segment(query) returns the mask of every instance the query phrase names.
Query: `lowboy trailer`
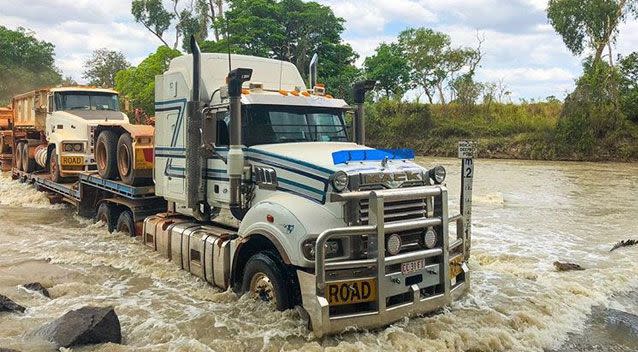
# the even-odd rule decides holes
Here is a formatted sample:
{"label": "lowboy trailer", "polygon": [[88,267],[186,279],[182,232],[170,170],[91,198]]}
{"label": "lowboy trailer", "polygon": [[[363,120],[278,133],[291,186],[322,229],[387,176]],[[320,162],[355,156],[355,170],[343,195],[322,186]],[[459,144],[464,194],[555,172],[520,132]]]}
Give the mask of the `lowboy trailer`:
{"label": "lowboy trailer", "polygon": [[[241,55],[201,54],[195,41],[191,38],[192,54],[173,59],[166,73],[155,78],[156,123],[153,138],[153,185],[144,187],[110,178],[110,172],[80,173],[77,181],[68,185],[52,181],[49,175],[13,170],[14,177],[36,185],[57,200],[74,204],[80,214],[102,220],[112,229],[139,235],[143,243],[201,279],[223,289],[230,288],[275,305],[280,310],[301,306],[316,337],[341,332],[348,328],[379,328],[406,317],[438,310],[469,290],[470,276],[468,266],[471,238],[471,197],[474,168],[472,143],[464,142],[458,147],[462,165],[460,215],[449,214],[445,168],[438,166],[427,169],[415,163],[413,151],[373,149],[365,145],[364,94],[375,86],[370,80],[354,84],[355,108],[327,94],[320,83],[307,88],[295,66],[287,62]],[[135,173],[138,157],[143,170],[148,170],[148,152],[113,154],[104,149],[104,171],[117,167],[121,174]],[[116,127],[102,126],[97,139],[113,146]],[[352,138],[344,121],[347,112],[354,112]],[[316,66],[310,68],[310,82],[316,82]],[[230,214],[230,222],[220,214]]]}

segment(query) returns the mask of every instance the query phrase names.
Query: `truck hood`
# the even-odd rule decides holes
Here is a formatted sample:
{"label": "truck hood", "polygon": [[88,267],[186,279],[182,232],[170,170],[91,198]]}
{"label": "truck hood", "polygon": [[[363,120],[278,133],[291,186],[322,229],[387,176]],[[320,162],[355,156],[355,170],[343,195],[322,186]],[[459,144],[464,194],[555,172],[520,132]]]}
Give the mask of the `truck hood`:
{"label": "truck hood", "polygon": [[112,121],[116,121],[119,122],[124,121],[128,121],[128,119],[124,113],[118,111],[102,110],[67,110],[62,112],[71,116],[75,116],[85,120],[89,125],[98,124],[108,123]]}
{"label": "truck hood", "polygon": [[359,145],[354,143],[344,142],[304,142],[302,143],[294,143],[261,145],[253,146],[248,149],[276,157],[279,157],[304,164],[309,164],[325,170],[330,173],[342,170],[349,174],[362,173],[394,172],[408,170],[423,170],[423,167],[409,160],[391,160],[384,166],[380,160],[353,161],[346,164],[335,164],[332,156],[334,152],[353,150],[373,150],[374,148]]}

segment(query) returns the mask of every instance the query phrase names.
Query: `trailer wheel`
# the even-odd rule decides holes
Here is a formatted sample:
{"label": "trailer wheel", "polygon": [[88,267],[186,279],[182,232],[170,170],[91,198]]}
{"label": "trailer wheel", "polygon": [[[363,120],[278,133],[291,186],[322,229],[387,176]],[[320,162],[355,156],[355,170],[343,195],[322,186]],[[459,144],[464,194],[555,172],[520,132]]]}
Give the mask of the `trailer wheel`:
{"label": "trailer wheel", "polygon": [[30,158],[29,155],[29,148],[28,143],[24,143],[23,145],[22,158],[22,165],[25,172],[30,173],[34,171],[36,167],[36,164],[35,159]]}
{"label": "trailer wheel", "polygon": [[19,171],[23,171],[22,166],[22,162],[23,144],[24,143],[20,142],[16,145],[15,157],[16,157],[15,163],[16,167]]}
{"label": "trailer wheel", "polygon": [[264,301],[274,303],[278,310],[284,310],[292,308],[291,289],[287,279],[288,272],[284,264],[277,255],[269,252],[261,252],[255,254],[249,259],[244,268],[242,284],[242,292],[250,294],[253,298]]}
{"label": "trailer wheel", "polygon": [[115,214],[115,207],[108,203],[104,202],[99,205],[95,218],[96,221],[101,221],[105,223],[109,232],[113,232],[115,228],[117,214]]}
{"label": "trailer wheel", "polygon": [[134,162],[133,158],[133,154],[132,137],[127,133],[123,133],[119,138],[117,145],[117,166],[120,178],[125,184],[132,185],[136,185],[139,180],[135,178]]}
{"label": "trailer wheel", "polygon": [[5,136],[2,134],[0,134],[0,154],[4,154],[8,152],[9,151],[9,147],[8,144],[5,144]]}
{"label": "trailer wheel", "polygon": [[61,176],[57,153],[55,148],[53,149],[52,149],[49,161],[49,168],[51,179],[51,181],[58,183],[62,182],[64,180]]}
{"label": "trailer wheel", "polygon": [[133,237],[135,236],[135,225],[132,214],[130,210],[122,211],[117,220],[116,231],[126,233]]}
{"label": "trailer wheel", "polygon": [[117,159],[117,136],[112,130],[104,130],[99,134],[95,148],[95,156],[98,172],[101,177],[107,179],[112,180],[116,179],[118,175],[116,157]]}

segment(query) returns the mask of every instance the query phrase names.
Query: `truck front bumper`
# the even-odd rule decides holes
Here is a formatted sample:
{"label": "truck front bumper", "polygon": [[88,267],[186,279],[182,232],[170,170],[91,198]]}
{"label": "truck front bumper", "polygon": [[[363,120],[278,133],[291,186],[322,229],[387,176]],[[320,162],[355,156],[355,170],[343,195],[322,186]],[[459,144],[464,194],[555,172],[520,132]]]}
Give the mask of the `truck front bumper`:
{"label": "truck front bumper", "polygon": [[[464,221],[460,215],[450,218],[448,214],[447,189],[443,186],[425,186],[416,188],[346,193],[336,201],[357,201],[368,198],[370,206],[370,220],[368,225],[353,226],[326,230],[319,236],[315,247],[316,261],[314,274],[301,270],[297,270],[303,305],[316,336],[341,332],[349,328],[361,329],[382,327],[406,317],[423,314],[437,310],[461,296],[469,289],[470,277],[466,262],[469,255],[469,241],[463,228]],[[424,230],[429,227],[436,227],[441,231],[439,244],[432,249],[421,249],[386,257],[386,235],[403,231]],[[364,304],[330,306],[327,285],[345,281],[349,282],[363,279],[376,284],[376,298]],[[384,201],[391,202],[419,199],[429,199],[433,205],[435,197],[441,203],[436,214],[429,213],[427,218],[385,223]],[[368,258],[340,261],[325,261],[325,244],[333,237],[368,236]],[[426,263],[417,269],[404,272],[402,264],[418,262]],[[456,223],[456,238],[449,239],[449,223]],[[343,289],[357,290],[354,285]]]}

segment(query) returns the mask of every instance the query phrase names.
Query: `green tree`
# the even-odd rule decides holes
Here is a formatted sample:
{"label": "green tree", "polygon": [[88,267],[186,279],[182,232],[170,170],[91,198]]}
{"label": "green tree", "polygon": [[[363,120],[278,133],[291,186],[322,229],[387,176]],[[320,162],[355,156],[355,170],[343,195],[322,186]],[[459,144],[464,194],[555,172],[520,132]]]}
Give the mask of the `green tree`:
{"label": "green tree", "polygon": [[618,31],[618,25],[626,20],[628,15],[638,16],[637,0],[550,0],[548,5],[547,14],[550,23],[562,37],[564,42],[570,51],[576,55],[580,55],[587,49],[593,50],[595,62],[600,60],[606,47],[609,51],[610,65],[613,65],[611,51],[611,47],[615,42]]}
{"label": "green tree", "polygon": [[137,22],[142,24],[146,29],[157,37],[164,45],[169,46],[163,37],[164,32],[170,27],[174,15],[168,12],[164,7],[161,0],[133,0],[132,3],[131,12]]}
{"label": "green tree", "polygon": [[155,76],[162,74],[167,70],[170,60],[181,55],[179,51],[170,48],[166,46],[161,46],[152,54],[145,59],[136,67],[132,67],[118,72],[115,77],[115,87],[119,92],[130,100],[132,108],[141,108],[149,115],[154,115],[154,98]]}
{"label": "green tree", "polygon": [[88,79],[90,85],[110,88],[115,86],[115,76],[118,71],[126,69],[130,67],[130,63],[126,59],[123,53],[117,51],[113,51],[106,48],[102,48],[100,49],[94,50],[90,58],[85,61],[84,66],[83,78]]}
{"label": "green tree", "polygon": [[310,60],[314,52],[319,55],[318,79],[327,85],[327,89],[332,93],[341,96],[349,91],[350,78],[361,75],[353,65],[358,56],[351,47],[341,41],[344,20],[335,16],[329,7],[313,2],[306,2],[299,0],[231,0],[224,19],[218,19],[216,23],[219,28],[228,29],[228,37],[215,42],[204,42],[201,46],[203,51],[212,52],[226,52],[229,41],[233,53],[252,55],[293,62],[302,74],[307,71]]}
{"label": "green tree", "polygon": [[619,61],[619,68],[621,76],[620,93],[621,104],[623,111],[628,118],[637,123],[638,123],[638,52],[634,52]]}
{"label": "green tree", "polygon": [[368,78],[376,80],[378,83],[376,88],[377,92],[382,92],[385,97],[400,99],[409,88],[410,78],[410,67],[407,60],[401,51],[401,48],[396,44],[390,44],[382,43],[375,49],[375,54],[365,59],[364,64],[365,73]]}
{"label": "green tree", "polygon": [[479,49],[475,50],[470,48],[452,48],[449,35],[426,28],[411,28],[399,33],[399,45],[407,58],[410,65],[412,86],[421,88],[428,98],[430,103],[434,103],[434,96],[438,92],[440,102],[445,104],[446,100],[444,92],[445,82],[453,81],[456,74],[467,67],[471,77],[481,60],[480,47],[482,41],[479,37]]}
{"label": "green tree", "polygon": [[12,96],[41,86],[58,84],[62,77],[54,65],[54,44],[38,40],[33,33],[21,27],[16,30],[12,30],[0,25],[0,104],[6,104]]}

